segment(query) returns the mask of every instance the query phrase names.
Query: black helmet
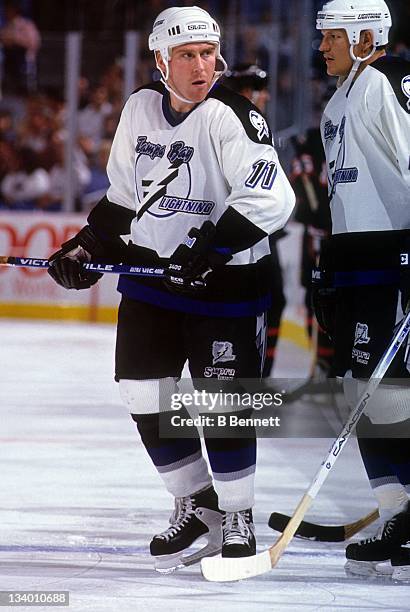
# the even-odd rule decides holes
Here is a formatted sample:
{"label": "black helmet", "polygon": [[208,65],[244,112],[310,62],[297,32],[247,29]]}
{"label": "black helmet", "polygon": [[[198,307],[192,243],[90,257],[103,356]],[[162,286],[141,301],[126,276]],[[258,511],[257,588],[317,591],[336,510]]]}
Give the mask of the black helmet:
{"label": "black helmet", "polygon": [[232,70],[228,70],[225,74],[224,84],[226,85],[235,91],[239,92],[249,88],[255,91],[260,91],[268,87],[268,76],[266,72],[256,65],[248,63],[241,63],[234,66]]}

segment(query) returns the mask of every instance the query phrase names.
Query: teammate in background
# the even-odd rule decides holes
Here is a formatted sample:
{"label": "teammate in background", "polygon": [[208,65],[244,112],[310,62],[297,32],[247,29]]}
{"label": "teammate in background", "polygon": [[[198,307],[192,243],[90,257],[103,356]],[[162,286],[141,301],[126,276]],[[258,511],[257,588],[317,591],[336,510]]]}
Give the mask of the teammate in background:
{"label": "teammate in background", "polygon": [[[277,240],[285,235],[285,231],[281,230],[270,236],[271,259],[270,280],[272,284],[272,303],[267,313],[267,339],[265,361],[263,369],[263,378],[269,377],[272,372],[278,338],[281,317],[286,303],[283,287],[283,280],[277,244]],[[223,84],[250,100],[261,112],[265,113],[267,104],[269,100],[268,83],[268,74],[256,65],[246,63],[235,65],[231,71],[227,71]]]}
{"label": "teammate in background", "polygon": [[242,63],[234,66],[232,70],[227,70],[223,82],[223,84],[250,100],[260,111],[265,114],[270,97],[268,89],[268,77],[267,73],[256,65],[248,63]]}
{"label": "teammate in background", "polygon": [[[320,48],[327,66],[328,75],[339,77],[337,90],[325,108],[321,124],[322,138],[326,156],[332,224],[332,235],[321,257],[321,267],[325,277],[333,276],[331,291],[316,290],[316,311],[320,325],[329,331],[335,342],[335,366],[337,375],[344,376],[345,396],[352,406],[357,400],[363,387],[390,341],[397,318],[402,317],[410,296],[410,281],[399,272],[400,251],[410,249],[410,180],[409,157],[410,127],[410,63],[401,59],[385,56],[391,20],[389,9],[383,0],[332,0],[317,15],[317,27],[323,36]],[[379,572],[378,562],[390,560],[394,578],[410,577],[410,551],[401,546],[410,540],[410,508],[408,494],[410,483],[410,394],[408,365],[404,346],[396,357],[368,406],[358,428],[359,446],[370,483],[377,499],[384,524],[377,536],[346,547],[347,571],[369,575]]]}
{"label": "teammate in background", "polygon": [[[294,206],[294,194],[279,163],[266,120],[250,102],[221,86],[213,87],[227,66],[220,52],[220,29],[209,13],[197,7],[168,8],[157,17],[149,41],[162,79],[136,90],[127,101],[117,129],[107,168],[110,185],[106,195],[89,214],[88,225],[51,257],[50,275],[65,288],[87,288],[99,278],[80,269],[82,262],[102,258],[166,268],[166,280],[120,276],[118,288],[122,296],[118,317],[116,356],[116,376],[122,398],[129,409],[144,444],[168,491],[175,497],[175,508],[169,528],[152,538],[150,549],[158,570],[168,571],[222,550],[222,557],[250,556],[256,552],[253,519],[256,438],[253,426],[227,439],[212,437],[212,427],[204,427],[205,442],[213,479],[202,454],[199,433],[191,427],[190,437],[181,437],[176,430],[161,437],[161,425],[171,413],[171,394],[175,392],[186,360],[196,389],[241,392],[240,378],[259,378],[263,352],[265,313],[269,304],[269,235],[284,226]],[[192,555],[184,553],[201,536],[207,536],[209,545]],[[184,407],[178,413],[182,418],[190,415]],[[242,417],[250,412],[238,408]]]}
{"label": "teammate in background", "polygon": [[307,332],[312,344],[314,355],[314,361],[308,380],[285,397],[287,402],[295,400],[307,393],[321,393],[330,391],[328,377],[332,376],[331,367],[334,350],[330,338],[318,324],[314,316],[312,305],[312,271],[318,265],[322,242],[328,238],[331,232],[331,219],[329,207],[326,170],[323,147],[319,128],[311,128],[305,134],[294,139],[293,144],[296,155],[292,160],[290,181],[295,192],[296,198],[296,209],[293,219],[305,226],[302,241],[301,284],[305,288],[306,324]]}

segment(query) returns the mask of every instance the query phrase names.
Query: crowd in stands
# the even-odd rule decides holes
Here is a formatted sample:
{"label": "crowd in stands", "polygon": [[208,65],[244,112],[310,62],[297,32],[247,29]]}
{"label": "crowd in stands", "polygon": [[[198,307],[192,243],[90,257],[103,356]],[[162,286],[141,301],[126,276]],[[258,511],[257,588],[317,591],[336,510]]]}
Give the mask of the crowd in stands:
{"label": "crowd in stands", "polygon": [[[0,210],[31,210],[62,211],[67,180],[65,162],[67,136],[66,107],[61,88],[41,87],[37,79],[36,58],[42,43],[41,34],[33,19],[22,14],[21,3],[13,0],[6,0],[0,13],[1,84],[0,111]],[[83,75],[78,82],[78,106],[76,140],[74,154],[75,210],[88,210],[102,197],[108,186],[106,167],[112,140],[117,126],[123,102],[123,78],[121,65],[114,60],[93,83]]]}
{"label": "crowd in stands", "polygon": [[[42,2],[5,0],[0,6],[0,210],[22,210],[35,209],[47,211],[62,211],[66,181],[64,158],[67,138],[66,111],[62,87],[43,87],[37,73],[37,57],[42,45],[43,24],[36,10]],[[74,159],[76,210],[89,210],[106,191],[108,180],[105,167],[123,103],[123,66],[120,58],[113,57],[112,62],[93,78],[83,75],[78,82],[78,118]],[[212,0],[198,0],[197,4],[210,11],[224,24],[231,23],[234,15],[246,15],[246,26],[238,28],[238,44],[234,54],[236,61],[257,63],[265,70],[269,69],[267,47],[257,27],[286,15],[288,1],[277,0],[277,10],[274,16],[271,1],[236,0],[236,14],[230,2],[222,3]],[[133,18],[141,28],[141,48],[135,81],[136,86],[151,80],[154,70],[152,56],[145,47],[145,41],[153,19],[162,9],[175,4],[168,0],[152,0],[149,4],[132,1]],[[285,98],[292,94],[289,67],[295,44],[290,20],[283,19],[282,34],[279,38],[278,88]],[[406,0],[395,0],[395,10],[401,15],[391,48],[391,52],[410,58],[410,3]],[[312,78],[314,113],[319,114],[324,96],[329,86],[322,61],[318,57],[314,42],[312,54]],[[277,114],[280,128],[280,107],[288,115],[288,105],[277,103]],[[57,3],[51,2],[49,14]],[[124,6],[128,7],[127,0],[122,0]],[[316,34],[312,25],[313,39]],[[319,6],[322,0],[315,0]]]}
{"label": "crowd in stands", "polygon": [[[66,184],[66,179],[64,163],[66,139],[67,134],[65,124],[66,113],[63,101],[49,93],[31,93],[24,97],[24,111],[20,120],[16,120],[11,109],[6,107],[0,110],[0,209],[24,210],[35,209],[57,211],[62,209]],[[108,179],[105,170],[113,136],[118,122],[120,109],[115,100],[110,101],[108,89],[103,85],[98,85],[87,92],[83,90],[82,105],[78,112],[77,139],[74,155],[76,210],[88,209],[100,199],[108,187]],[[3,99],[7,103],[7,95]]]}

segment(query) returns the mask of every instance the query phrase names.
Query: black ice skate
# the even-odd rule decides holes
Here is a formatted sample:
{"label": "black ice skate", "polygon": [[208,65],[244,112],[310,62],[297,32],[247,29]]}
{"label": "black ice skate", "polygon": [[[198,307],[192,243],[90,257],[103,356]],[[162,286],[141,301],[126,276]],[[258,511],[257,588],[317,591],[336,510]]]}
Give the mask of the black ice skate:
{"label": "black ice skate", "polygon": [[[222,541],[222,532],[221,528],[222,514],[218,507],[218,498],[212,486],[193,495],[175,499],[175,509],[170,519],[171,526],[162,533],[154,536],[150,544],[151,555],[155,556],[155,569],[162,573],[168,573],[185,566],[195,563],[205,556],[211,556],[220,552]],[[188,555],[183,554],[196,540],[203,537],[207,539],[207,545],[199,550]]]}
{"label": "black ice skate", "polygon": [[256,554],[256,542],[254,533],[255,531],[253,522],[252,509],[248,509],[243,511],[231,512],[225,512],[223,517],[222,526],[223,539],[222,550],[222,557],[227,558],[233,558],[251,556]]}
{"label": "black ice skate", "polygon": [[383,525],[376,536],[366,539],[354,544],[350,544],[346,549],[346,555],[347,561],[345,565],[345,569],[347,573],[366,576],[383,575],[391,575],[393,570],[391,564],[382,563],[389,561],[398,554],[402,545],[410,541],[410,503],[408,503],[405,510],[397,514],[387,521]]}

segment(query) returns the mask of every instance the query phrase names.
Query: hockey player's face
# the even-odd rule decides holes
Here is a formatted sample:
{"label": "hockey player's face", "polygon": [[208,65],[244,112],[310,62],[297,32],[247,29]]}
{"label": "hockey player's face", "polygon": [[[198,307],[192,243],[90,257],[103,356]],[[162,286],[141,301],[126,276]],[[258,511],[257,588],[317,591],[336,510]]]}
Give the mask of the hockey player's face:
{"label": "hockey player's face", "polygon": [[333,76],[347,76],[352,68],[353,62],[350,53],[350,44],[345,30],[341,29],[336,29],[332,30],[322,30],[322,41],[319,49],[322,53],[326,63],[327,69],[327,74]]}
{"label": "hockey player's face", "polygon": [[[169,85],[180,95],[196,104],[204,100],[211,86],[215,70],[216,60],[216,47],[208,43],[185,44],[174,48],[169,63]],[[175,110],[184,111],[183,104],[171,96],[171,103]]]}

